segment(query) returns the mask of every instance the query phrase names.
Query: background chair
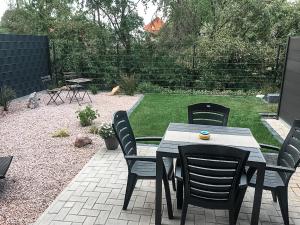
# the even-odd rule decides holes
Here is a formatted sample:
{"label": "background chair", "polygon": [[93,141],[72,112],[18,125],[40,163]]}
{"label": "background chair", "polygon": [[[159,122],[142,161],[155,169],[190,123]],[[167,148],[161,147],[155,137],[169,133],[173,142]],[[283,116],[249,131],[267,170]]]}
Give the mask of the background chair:
{"label": "background chair", "polygon": [[50,75],[48,75],[46,76],[41,77],[42,82],[44,87],[45,88],[47,93],[50,97],[49,101],[48,101],[47,105],[53,102],[57,105],[58,105],[57,100],[59,98],[63,104],[64,102],[60,95],[62,91],[62,89],[58,88],[53,88],[53,86],[55,86],[52,80]]}
{"label": "background chair", "polygon": [[[137,150],[136,141],[159,141],[162,139],[159,137],[149,137],[135,138],[134,134],[129,122],[128,116],[126,111],[119,111],[114,114],[113,123],[113,127],[127,163],[128,169],[128,177],[123,209],[126,210],[138,179],[156,179],[156,156],[137,156]],[[168,207],[168,209],[172,210],[171,202],[171,198],[168,180],[168,177],[174,177],[173,170],[173,158],[164,158],[164,164],[163,179]],[[173,214],[169,210],[169,217]]]}
{"label": "background chair", "polygon": [[237,220],[240,209],[247,187],[247,181],[246,176],[242,174],[250,152],[227,146],[213,145],[198,145],[179,146],[179,153],[182,164],[183,179],[184,185],[184,199],[181,220],[181,225],[184,225],[189,204],[196,206],[213,209],[229,209],[229,225],[235,225]]}
{"label": "background chair", "polygon": [[[264,189],[271,191],[273,197],[273,201],[276,202],[278,197],[278,199],[283,219],[285,225],[289,225],[288,200],[288,187],[289,181],[291,177],[295,171],[300,162],[300,120],[295,120],[281,148],[264,144],[260,144],[261,147],[278,153],[275,158],[270,156],[266,157],[267,163],[264,181]],[[248,171],[249,185],[255,187],[256,181],[256,175],[254,169],[250,168]]]}
{"label": "background chair", "polygon": [[191,124],[211,125],[220,126],[227,126],[228,118],[230,110],[230,108],[224,107],[224,106],[212,103],[199,103],[192,105],[188,106],[188,122]]}
{"label": "background chair", "polygon": [[[231,109],[224,106],[218,104],[210,103],[200,103],[188,106],[188,122],[191,124],[207,125],[222,126],[227,126],[227,124],[230,110]],[[181,209],[182,204],[183,192],[183,184],[181,172],[180,160],[177,159],[176,162],[175,172],[175,176],[177,180],[177,189],[176,193],[177,201],[177,209]]]}

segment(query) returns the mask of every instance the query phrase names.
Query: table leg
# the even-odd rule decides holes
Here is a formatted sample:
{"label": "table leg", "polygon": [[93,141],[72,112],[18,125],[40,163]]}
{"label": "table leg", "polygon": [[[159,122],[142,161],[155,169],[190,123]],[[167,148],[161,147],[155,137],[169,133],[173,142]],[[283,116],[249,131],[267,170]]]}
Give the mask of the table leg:
{"label": "table leg", "polygon": [[263,189],[263,186],[265,174],[265,167],[263,166],[259,167],[261,168],[257,168],[257,174],[255,191],[253,205],[251,221],[251,225],[257,225],[259,220],[260,209],[261,205]]}
{"label": "table leg", "polygon": [[162,209],[162,186],[163,168],[163,160],[162,156],[158,153],[156,153],[156,159],[157,157],[156,166],[156,189],[155,208],[155,225],[161,225]]}

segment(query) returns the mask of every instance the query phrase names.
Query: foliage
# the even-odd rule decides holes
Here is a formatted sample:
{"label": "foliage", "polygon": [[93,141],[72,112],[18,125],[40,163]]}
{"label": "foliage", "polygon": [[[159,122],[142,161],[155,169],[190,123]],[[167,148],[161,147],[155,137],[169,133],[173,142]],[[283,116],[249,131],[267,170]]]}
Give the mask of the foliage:
{"label": "foliage", "polygon": [[131,115],[130,118],[130,122],[136,136],[162,136],[167,128],[170,122],[187,123],[187,106],[193,104],[201,102],[210,102],[220,104],[230,108],[230,113],[228,122],[228,126],[235,127],[246,127],[251,129],[253,135],[254,135],[258,142],[278,145],[278,143],[267,129],[262,123],[260,119],[259,112],[270,112],[270,110],[275,110],[274,105],[266,104],[262,100],[252,96],[221,96],[199,95],[190,95],[180,94],[176,95],[156,94],[147,94],[141,103]]}
{"label": "foliage", "polygon": [[94,134],[98,134],[99,130],[98,127],[93,125],[93,126],[90,127],[89,132],[89,133]]}
{"label": "foliage", "polygon": [[53,137],[66,137],[70,136],[69,131],[66,129],[60,129],[56,131],[55,131],[52,136]]}
{"label": "foliage", "polygon": [[93,110],[90,106],[86,106],[86,108],[82,110],[77,111],[76,113],[78,114],[77,117],[78,118],[80,119],[80,124],[83,126],[88,126],[92,124],[93,120],[95,120],[99,115],[97,111],[98,110]]}
{"label": "foliage", "polygon": [[[138,14],[136,0],[65,0],[35,1],[11,1],[11,8],[6,11],[1,21],[0,32],[6,32],[20,34],[41,34],[49,36],[51,49],[52,69],[59,79],[63,71],[74,71],[91,77],[99,87],[110,89],[118,83],[122,74],[135,75],[140,81],[166,88],[168,92],[181,89],[202,91],[221,90],[219,91],[236,90],[247,91],[251,89],[259,90],[266,89],[279,90],[281,79],[280,79],[284,56],[285,46],[280,47],[278,63],[276,63],[277,51],[280,45],[286,42],[288,36],[300,34],[300,1],[274,0],[270,1],[250,0],[187,0],[181,1],[159,0],[150,1],[158,8],[163,10],[166,23],[162,30],[156,34],[142,32],[142,19]],[[144,0],[139,2],[145,6],[151,2]],[[151,88],[142,83],[141,87],[145,89]]]}
{"label": "foliage", "polygon": [[125,76],[122,76],[120,80],[120,85],[119,83],[122,93],[123,91],[126,95],[130,95],[130,96],[134,95],[137,89],[137,83],[136,79],[133,75],[129,76],[127,75],[123,75]]}
{"label": "foliage", "polygon": [[107,138],[115,136],[115,135],[112,125],[109,123],[102,123],[100,127],[99,126],[99,130],[98,132],[100,136],[104,139],[108,139]]}
{"label": "foliage", "polygon": [[89,89],[93,95],[96,95],[97,94],[99,90],[97,86],[98,85],[92,84],[89,86]]}
{"label": "foliage", "polygon": [[138,84],[137,91],[141,93],[161,93],[165,91],[165,88],[161,87],[161,86],[153,84],[150,82],[143,82]]}
{"label": "foliage", "polygon": [[12,88],[5,85],[0,88],[0,106],[3,106],[4,110],[4,111],[8,111],[9,105],[11,101],[12,100],[16,97],[16,93]]}

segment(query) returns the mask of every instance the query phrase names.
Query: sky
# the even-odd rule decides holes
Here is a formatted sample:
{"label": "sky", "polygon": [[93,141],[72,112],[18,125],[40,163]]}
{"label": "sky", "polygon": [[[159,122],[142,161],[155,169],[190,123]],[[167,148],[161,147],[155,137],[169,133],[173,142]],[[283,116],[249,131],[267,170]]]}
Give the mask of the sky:
{"label": "sky", "polygon": [[[149,5],[145,12],[145,9],[142,3],[139,3],[138,6],[138,12],[141,17],[144,18],[144,24],[148,24],[153,19],[157,16],[155,14],[156,8],[156,7],[150,3],[149,4]],[[8,10],[8,0],[0,0],[0,17],[1,19],[3,15],[6,10],[7,8]]]}

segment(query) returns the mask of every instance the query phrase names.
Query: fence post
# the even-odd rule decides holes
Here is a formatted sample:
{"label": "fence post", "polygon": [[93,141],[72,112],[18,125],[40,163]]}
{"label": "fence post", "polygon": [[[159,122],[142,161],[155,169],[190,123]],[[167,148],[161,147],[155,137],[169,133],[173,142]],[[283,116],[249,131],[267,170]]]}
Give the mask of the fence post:
{"label": "fence post", "polygon": [[281,47],[283,46],[280,44],[278,44],[276,57],[275,68],[275,74],[274,78],[273,83],[276,84],[276,82],[278,75],[279,62]]}

